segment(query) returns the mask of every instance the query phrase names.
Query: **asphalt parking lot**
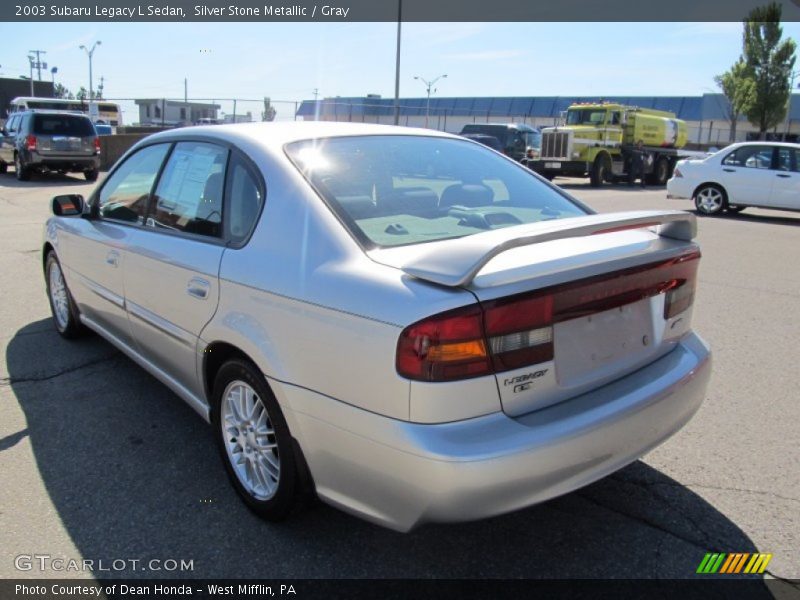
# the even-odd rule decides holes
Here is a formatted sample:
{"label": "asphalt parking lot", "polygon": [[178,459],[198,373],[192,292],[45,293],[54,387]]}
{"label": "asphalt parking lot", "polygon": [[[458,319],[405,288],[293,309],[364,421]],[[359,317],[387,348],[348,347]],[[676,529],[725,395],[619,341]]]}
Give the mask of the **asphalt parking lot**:
{"label": "asphalt parking lot", "polygon": [[[735,217],[699,218],[699,238],[703,253],[693,324],[714,349],[715,361],[707,399],[694,419],[677,435],[633,465],[576,493],[515,513],[475,523],[426,526],[406,535],[384,530],[317,502],[285,524],[264,523],[247,511],[227,482],[209,427],[170,391],[97,336],[71,344],[59,338],[51,324],[41,265],[42,225],[49,215],[50,198],[57,193],[89,193],[93,186],[74,176],[36,177],[25,183],[0,175],[0,263],[2,267],[0,337],[0,577],[86,577],[82,572],[15,568],[15,556],[35,554],[81,560],[192,560],[193,571],[143,571],[128,567],[102,576],[298,578],[312,577],[531,578],[691,578],[706,552],[772,552],[768,573],[777,578],[800,578],[800,398],[797,382],[800,360],[800,214],[751,209]],[[665,190],[608,186],[597,191],[578,179],[555,181],[601,212],[633,209],[690,208],[690,202],[667,200]]]}

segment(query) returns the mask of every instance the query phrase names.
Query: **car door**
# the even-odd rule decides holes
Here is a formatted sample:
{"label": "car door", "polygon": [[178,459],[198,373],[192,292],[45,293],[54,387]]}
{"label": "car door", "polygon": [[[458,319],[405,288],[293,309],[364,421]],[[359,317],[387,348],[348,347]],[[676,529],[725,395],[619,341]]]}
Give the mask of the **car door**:
{"label": "car door", "polygon": [[185,141],[177,143],[167,160],[149,207],[146,221],[127,257],[125,273],[125,298],[132,331],[140,353],[197,396],[204,394],[196,369],[199,334],[212,317],[217,307],[219,292],[218,272],[225,244],[222,228],[224,179],[229,150],[221,145],[204,142]]}
{"label": "car door", "polygon": [[72,219],[61,235],[60,257],[68,271],[68,278],[73,295],[83,315],[125,344],[131,345],[130,329],[124,303],[124,282],[123,273],[129,246],[143,224],[148,200],[158,173],[171,144],[162,143],[144,147],[128,157],[110,175],[91,199],[93,219]]}
{"label": "car door", "polygon": [[773,183],[769,206],[777,208],[800,210],[800,150],[790,147],[777,147],[775,168],[773,172]]}
{"label": "car door", "polygon": [[11,114],[2,131],[2,136],[0,139],[0,160],[7,165],[13,164],[14,160],[14,146],[17,127],[19,120],[19,115]]}
{"label": "car door", "polygon": [[771,170],[773,154],[773,146],[766,144],[750,144],[739,147],[723,158],[720,165],[719,180],[727,192],[729,204],[738,205],[768,206],[775,172]]}

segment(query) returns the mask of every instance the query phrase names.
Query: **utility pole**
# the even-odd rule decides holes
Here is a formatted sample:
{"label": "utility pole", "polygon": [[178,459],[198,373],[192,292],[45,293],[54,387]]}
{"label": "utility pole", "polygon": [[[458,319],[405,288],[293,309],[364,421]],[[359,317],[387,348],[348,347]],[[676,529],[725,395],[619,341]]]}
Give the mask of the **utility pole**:
{"label": "utility pole", "polygon": [[184,80],[184,103],[188,105],[188,80],[186,77]]}
{"label": "utility pole", "polygon": [[318,94],[319,96],[318,88],[314,88],[313,92],[314,98],[314,116],[315,120],[319,120],[319,115],[320,113],[318,101]]}
{"label": "utility pole", "polygon": [[794,71],[789,74],[790,84],[789,88],[788,103],[786,114],[786,127],[785,134],[783,140],[784,142],[788,140],[788,137],[790,133],[791,121],[791,114],[790,116],[792,101],[792,92],[795,78],[800,76],[800,71]]}
{"label": "utility pole", "polygon": [[37,69],[38,73],[38,80],[41,81],[41,68],[47,68],[47,63],[40,62],[41,54],[46,54],[46,51],[40,50],[30,50],[29,52],[32,54],[36,54],[36,60],[33,66]]}
{"label": "utility pole", "polygon": [[30,79],[29,77],[30,85],[30,93],[31,97],[35,97],[34,85],[33,72],[34,64],[34,60],[33,56],[29,55],[28,56],[30,67]]}
{"label": "utility pole", "polygon": [[101,76],[100,81],[100,83],[98,87],[97,98],[102,100],[103,96],[104,84],[104,76]]}

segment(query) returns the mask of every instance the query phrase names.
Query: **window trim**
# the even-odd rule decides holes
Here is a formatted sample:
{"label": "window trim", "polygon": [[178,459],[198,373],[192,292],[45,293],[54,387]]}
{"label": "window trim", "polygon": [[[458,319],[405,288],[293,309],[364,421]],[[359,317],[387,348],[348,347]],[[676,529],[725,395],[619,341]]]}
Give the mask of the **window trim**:
{"label": "window trim", "polygon": [[[240,249],[246,246],[252,237],[259,223],[267,201],[266,190],[266,186],[260,171],[250,157],[236,148],[232,146],[226,167],[226,173],[224,185],[223,224],[223,230],[228,243],[228,247],[235,249]],[[228,234],[226,214],[229,219],[231,209],[230,205],[232,201],[229,188],[229,179],[230,168],[234,155],[240,160],[245,169],[253,179],[257,188],[262,198],[262,202],[256,215],[254,223],[245,237],[238,241],[234,241]]]}

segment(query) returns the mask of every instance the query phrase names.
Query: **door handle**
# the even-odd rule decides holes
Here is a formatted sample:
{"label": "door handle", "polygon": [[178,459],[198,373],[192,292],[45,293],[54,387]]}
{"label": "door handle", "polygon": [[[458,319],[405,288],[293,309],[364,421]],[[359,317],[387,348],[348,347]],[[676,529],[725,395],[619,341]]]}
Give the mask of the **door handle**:
{"label": "door handle", "polygon": [[724,168],[723,171],[728,172],[736,172],[736,170],[731,168]]}
{"label": "door handle", "polygon": [[792,175],[782,173],[778,173],[777,176],[783,178],[790,178],[791,176]]}
{"label": "door handle", "polygon": [[210,287],[210,283],[206,280],[201,278],[193,278],[188,282],[187,289],[187,293],[190,295],[199,299],[206,299],[208,295]]}
{"label": "door handle", "polygon": [[110,251],[106,257],[106,263],[116,268],[118,266],[119,254],[117,251]]}

